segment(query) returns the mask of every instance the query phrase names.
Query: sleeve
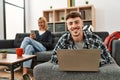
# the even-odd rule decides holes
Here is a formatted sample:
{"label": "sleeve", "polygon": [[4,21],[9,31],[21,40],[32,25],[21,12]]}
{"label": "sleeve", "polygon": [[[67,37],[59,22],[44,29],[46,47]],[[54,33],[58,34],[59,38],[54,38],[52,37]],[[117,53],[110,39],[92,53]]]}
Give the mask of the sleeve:
{"label": "sleeve", "polygon": [[39,41],[48,49],[51,49],[52,43],[52,35],[50,31],[49,33],[48,31],[47,35],[46,39],[47,37],[47,42],[43,41]]}
{"label": "sleeve", "polygon": [[64,40],[66,39],[63,39],[63,35],[58,41],[53,51],[53,55],[51,57],[51,62],[55,64],[58,64],[57,54],[57,50],[60,49],[62,49],[64,47],[65,41]]}
{"label": "sleeve", "polygon": [[[101,57],[100,62],[100,66],[105,64],[110,63],[112,62],[112,58],[106,46],[99,36],[96,35],[96,41],[95,39],[96,43],[95,41],[95,46],[101,50]],[[95,35],[94,34],[94,36],[95,36]]]}

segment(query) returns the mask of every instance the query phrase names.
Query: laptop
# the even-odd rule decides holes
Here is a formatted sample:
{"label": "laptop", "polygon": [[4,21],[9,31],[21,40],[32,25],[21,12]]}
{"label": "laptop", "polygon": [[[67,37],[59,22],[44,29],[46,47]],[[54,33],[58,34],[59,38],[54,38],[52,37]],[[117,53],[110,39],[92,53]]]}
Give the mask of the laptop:
{"label": "laptop", "polygon": [[57,50],[57,55],[58,59],[59,69],[61,71],[98,71],[99,69],[100,55],[100,50],[96,49],[85,49],[75,50],[63,49],[59,49],[61,50]]}

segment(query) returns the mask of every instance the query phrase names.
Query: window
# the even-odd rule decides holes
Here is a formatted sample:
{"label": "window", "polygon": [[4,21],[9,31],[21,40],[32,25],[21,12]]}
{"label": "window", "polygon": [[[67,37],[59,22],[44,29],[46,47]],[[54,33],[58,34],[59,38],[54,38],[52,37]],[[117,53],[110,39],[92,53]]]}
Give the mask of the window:
{"label": "window", "polygon": [[14,39],[17,32],[18,33],[23,33],[25,30],[25,24],[24,26],[25,22],[25,17],[24,19],[25,15],[24,16],[25,13],[24,0],[4,0],[4,4],[3,2],[5,9],[4,7],[4,12],[5,16],[3,17],[5,18],[4,21],[5,19],[4,23],[5,27],[4,25],[5,29],[4,32],[5,30],[5,39]]}

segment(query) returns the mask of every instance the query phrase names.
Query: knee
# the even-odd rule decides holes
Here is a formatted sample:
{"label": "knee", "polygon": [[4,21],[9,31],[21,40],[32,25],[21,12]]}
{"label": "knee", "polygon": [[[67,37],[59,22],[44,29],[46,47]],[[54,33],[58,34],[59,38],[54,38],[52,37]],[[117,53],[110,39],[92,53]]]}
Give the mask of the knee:
{"label": "knee", "polygon": [[24,41],[26,41],[30,40],[30,37],[26,37],[25,36]]}
{"label": "knee", "polygon": [[34,53],[35,51],[32,45],[27,45],[25,48],[25,53],[24,54],[30,55]]}
{"label": "knee", "polygon": [[34,49],[32,45],[27,45],[25,49],[26,50],[33,50]]}
{"label": "knee", "polygon": [[35,52],[35,51],[32,45],[27,45],[25,48],[25,54],[31,54]]}

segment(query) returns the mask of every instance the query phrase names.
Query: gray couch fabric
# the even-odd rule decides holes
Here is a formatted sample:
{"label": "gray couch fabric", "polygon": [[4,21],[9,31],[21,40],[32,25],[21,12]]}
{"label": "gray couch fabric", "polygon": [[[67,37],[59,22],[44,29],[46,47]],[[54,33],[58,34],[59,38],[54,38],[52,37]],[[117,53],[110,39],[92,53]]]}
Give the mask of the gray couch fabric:
{"label": "gray couch fabric", "polygon": [[36,80],[120,80],[120,68],[113,59],[113,63],[111,64],[107,64],[101,67],[100,67],[98,72],[82,72],[78,71],[74,72],[74,71],[69,72],[59,71],[59,66],[57,65],[52,64],[50,61],[48,62],[43,63],[38,65],[34,67],[33,72],[35,79]]}
{"label": "gray couch fabric", "polygon": [[112,45],[112,53],[111,54],[115,60],[118,65],[120,66],[120,40],[113,40]]}

